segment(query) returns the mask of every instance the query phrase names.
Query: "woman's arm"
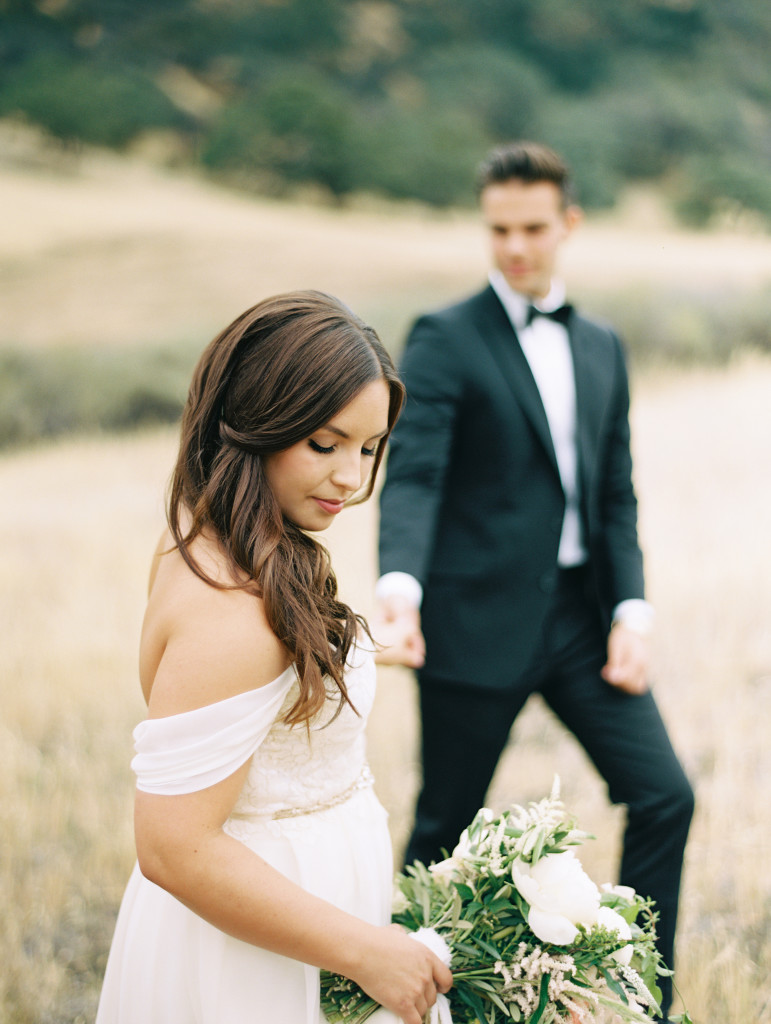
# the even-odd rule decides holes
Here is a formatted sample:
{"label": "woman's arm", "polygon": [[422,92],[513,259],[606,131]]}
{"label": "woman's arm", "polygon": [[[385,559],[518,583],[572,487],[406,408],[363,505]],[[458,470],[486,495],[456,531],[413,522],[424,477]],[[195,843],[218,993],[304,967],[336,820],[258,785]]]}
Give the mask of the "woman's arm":
{"label": "woman's arm", "polygon": [[[172,796],[136,791],[135,832],[139,865],[143,875],[222,931],[254,945],[349,977],[408,1024],[419,1024],[427,1009],[451,983],[451,974],[436,957],[397,928],[373,926],[306,892],[222,829],[245,783],[249,762],[222,781],[198,792]],[[174,553],[161,565],[154,582],[143,632],[143,660],[150,718],[162,718],[203,707],[270,683],[287,667],[288,655],[267,624],[260,600],[242,591],[221,591],[199,581]]]}
{"label": "woman's arm", "polygon": [[408,1024],[419,1024],[439,991],[445,991],[451,986],[451,974],[439,959],[396,927],[375,927],[306,892],[266,863],[263,859],[221,829],[241,789],[249,765],[245,765],[226,780],[203,791],[182,796],[158,796],[137,791],[135,809],[135,827],[139,865],[144,876],[167,891],[214,926],[242,940],[291,958],[346,975]]}

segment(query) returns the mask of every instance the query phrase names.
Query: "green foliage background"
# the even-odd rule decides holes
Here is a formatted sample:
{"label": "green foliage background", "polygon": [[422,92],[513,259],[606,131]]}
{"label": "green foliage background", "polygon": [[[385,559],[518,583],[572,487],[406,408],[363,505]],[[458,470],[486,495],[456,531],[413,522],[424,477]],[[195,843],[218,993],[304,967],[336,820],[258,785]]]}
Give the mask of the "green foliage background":
{"label": "green foliage background", "polygon": [[71,146],[83,142],[122,148],[153,131],[173,136],[177,157],[205,167],[214,175],[263,193],[281,195],[311,183],[337,198],[363,191],[443,205],[470,202],[474,166],[487,146],[514,136],[538,137],[564,151],[573,166],[582,202],[591,208],[610,205],[626,182],[656,181],[685,221],[702,225],[724,210],[747,209],[771,215],[771,6],[751,0],[157,0],[0,0],[0,116],[20,117],[40,125]]}

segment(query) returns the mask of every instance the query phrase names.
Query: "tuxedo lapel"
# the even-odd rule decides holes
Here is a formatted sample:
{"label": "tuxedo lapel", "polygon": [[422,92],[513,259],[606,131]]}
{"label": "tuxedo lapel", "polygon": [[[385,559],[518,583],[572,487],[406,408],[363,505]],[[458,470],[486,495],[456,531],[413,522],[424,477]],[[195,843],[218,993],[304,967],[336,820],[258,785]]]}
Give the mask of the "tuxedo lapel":
{"label": "tuxedo lapel", "polygon": [[559,473],[554,447],[546,415],[538,388],[513,326],[492,288],[488,288],[479,297],[482,304],[481,316],[475,317],[474,322],[481,342],[488,348],[545,451],[556,472]]}
{"label": "tuxedo lapel", "polygon": [[596,327],[579,316],[573,315],[569,329],[569,338],[574,370],[576,393],[576,422],[578,455],[580,471],[586,493],[594,474],[597,440],[600,434],[603,414],[606,404],[610,386],[608,376],[607,361],[597,351]]}

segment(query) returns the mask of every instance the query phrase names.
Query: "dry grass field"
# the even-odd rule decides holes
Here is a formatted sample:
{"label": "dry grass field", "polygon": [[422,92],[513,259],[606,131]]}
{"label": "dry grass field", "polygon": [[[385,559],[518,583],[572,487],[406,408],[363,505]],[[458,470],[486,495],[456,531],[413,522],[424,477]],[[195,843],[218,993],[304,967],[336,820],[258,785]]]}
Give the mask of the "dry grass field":
{"label": "dry grass field", "polygon": [[[130,730],[143,714],[135,670],[148,560],[163,518],[163,494],[176,440],[170,430],[122,438],[79,439],[0,457],[0,836],[0,1020],[5,1024],[91,1024],[118,901],[132,864]],[[771,362],[739,357],[728,368],[649,374],[635,381],[633,415],[638,491],[651,597],[659,613],[654,652],[656,693],[697,793],[698,807],[687,858],[679,946],[678,982],[697,1024],[771,1024],[771,913],[768,722],[771,715],[771,545],[770,540]],[[395,331],[415,308],[474,286],[484,272],[483,250],[471,218],[404,210],[335,211],[258,202],[105,158],[79,170],[0,167],[5,226],[0,238],[1,341],[43,346],[72,342],[136,344],[195,333],[202,341],[248,303],[279,288],[310,285],[331,289]],[[665,225],[635,224],[626,222],[626,246],[617,224],[597,222],[571,244],[566,272],[579,281],[612,267],[619,280],[701,274],[707,284],[731,273],[748,285],[769,279],[770,240],[761,236],[680,236]],[[602,785],[573,741],[534,700],[518,722],[489,799],[495,806],[541,797],[559,772],[567,804],[599,839],[584,849],[584,865],[598,882],[612,879],[622,812],[608,808]],[[371,758],[398,852],[405,839],[418,778],[414,684],[408,672],[383,669],[370,729]],[[349,510],[328,537],[344,594],[366,612],[373,582],[376,509],[372,504]]]}

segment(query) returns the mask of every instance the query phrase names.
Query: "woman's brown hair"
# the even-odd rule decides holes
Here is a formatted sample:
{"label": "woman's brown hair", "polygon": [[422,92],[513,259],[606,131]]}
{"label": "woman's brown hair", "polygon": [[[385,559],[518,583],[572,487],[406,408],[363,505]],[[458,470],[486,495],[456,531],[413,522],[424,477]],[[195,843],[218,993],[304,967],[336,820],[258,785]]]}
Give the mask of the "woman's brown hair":
{"label": "woman's brown hair", "polygon": [[[404,401],[404,389],[391,360],[375,332],[334,297],[310,290],[270,297],[247,310],[209,344],[197,363],[182,419],[180,447],[169,494],[168,521],[176,546],[193,572],[213,586],[227,586],[208,577],[191,552],[192,542],[205,530],[215,534],[229,562],[235,584],[262,596],[269,625],[290,653],[299,677],[300,693],[285,718],[288,723],[308,722],[321,708],[327,696],[325,677],[334,681],[342,701],[349,702],[343,669],[358,628],[367,624],[337,597],[337,584],[326,549],[283,515],[267,483],[263,457],[289,448],[322,428],[370,382],[383,379],[390,390],[388,433],[392,429]],[[388,436],[378,442],[372,473],[360,501],[370,497]]]}

